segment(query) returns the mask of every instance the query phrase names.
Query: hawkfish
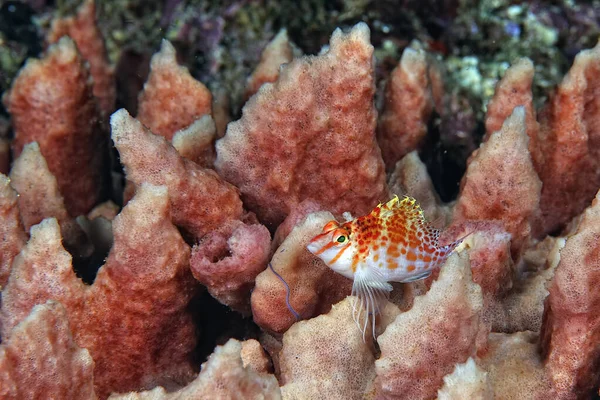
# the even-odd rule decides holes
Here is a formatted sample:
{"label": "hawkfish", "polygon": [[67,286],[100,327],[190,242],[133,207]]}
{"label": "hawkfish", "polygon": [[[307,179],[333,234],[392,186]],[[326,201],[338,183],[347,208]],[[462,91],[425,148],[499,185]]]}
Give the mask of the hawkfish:
{"label": "hawkfish", "polygon": [[326,265],[336,272],[353,280],[352,295],[354,296],[353,317],[363,335],[364,340],[369,317],[372,321],[373,337],[375,337],[375,317],[387,299],[392,289],[390,282],[411,282],[426,278],[437,268],[441,267],[451,253],[462,241],[464,237],[446,245],[439,245],[440,231],[432,226],[426,221],[423,211],[415,199],[407,196],[401,199],[396,196],[384,204],[380,204],[367,215],[353,219],[341,224],[336,221],[330,221],[323,227],[322,232],[311,240],[307,246],[309,251],[324,261]]}

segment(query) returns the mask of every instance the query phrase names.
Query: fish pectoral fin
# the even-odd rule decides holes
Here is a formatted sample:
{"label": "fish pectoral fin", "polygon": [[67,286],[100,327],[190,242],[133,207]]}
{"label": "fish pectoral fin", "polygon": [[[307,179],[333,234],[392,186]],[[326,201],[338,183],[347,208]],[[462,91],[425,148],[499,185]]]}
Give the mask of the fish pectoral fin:
{"label": "fish pectoral fin", "polygon": [[431,271],[427,271],[409,278],[408,278],[405,280],[400,281],[400,283],[408,283],[423,279],[424,279],[430,276],[432,272]]}
{"label": "fish pectoral fin", "polygon": [[381,275],[372,272],[358,271],[355,275],[352,290],[352,296],[356,296],[353,302],[353,318],[357,325],[363,336],[363,341],[365,341],[366,331],[369,319],[371,318],[373,339],[375,336],[375,322],[376,316],[384,306],[392,289],[392,285],[385,280]]}

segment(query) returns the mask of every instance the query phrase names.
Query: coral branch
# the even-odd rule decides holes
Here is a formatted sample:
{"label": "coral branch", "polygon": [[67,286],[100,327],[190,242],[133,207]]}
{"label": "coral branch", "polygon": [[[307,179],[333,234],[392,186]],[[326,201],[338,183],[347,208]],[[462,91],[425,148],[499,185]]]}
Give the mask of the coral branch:
{"label": "coral branch", "polygon": [[443,377],[453,371],[455,364],[464,362],[476,352],[481,332],[480,315],[483,305],[481,289],[471,281],[470,265],[466,254],[452,254],[442,269],[439,278],[425,295],[416,298],[413,306],[409,311],[400,314],[377,340],[381,349],[381,358],[376,361],[378,387],[385,398],[399,398],[424,399],[434,397],[443,382]]}
{"label": "coral branch", "polygon": [[160,52],[152,56],[150,74],[142,92],[139,97],[138,114],[137,118],[154,133],[170,140],[177,131],[190,125],[197,119],[207,114],[211,114],[211,108],[212,96],[209,90],[203,84],[192,77],[187,68],[177,64],[175,49],[168,40],[163,40]]}
{"label": "coral branch", "polygon": [[338,28],[332,36],[329,50],[321,55],[296,59],[282,69],[278,80],[273,84],[267,84],[244,106],[242,119],[229,124],[225,137],[217,141],[217,159],[214,165],[222,176],[240,188],[247,206],[262,222],[274,227],[283,221],[293,208],[303,200],[310,198],[335,213],[351,212],[360,215],[368,213],[381,199],[387,197],[383,164],[374,137],[376,111],[374,107],[373,48],[369,43],[369,30],[365,24],[359,24],[345,35]]}
{"label": "coral branch", "polygon": [[239,219],[243,213],[242,204],[235,187],[225,182],[213,171],[201,168],[192,162],[182,158],[177,152],[163,137],[154,135],[122,108],[111,116],[112,137],[120,155],[120,160],[124,164],[128,179],[139,185],[146,182],[158,185],[166,185],[169,189],[173,220],[175,224],[185,229],[198,238],[232,220]]}
{"label": "coral branch", "polygon": [[100,127],[99,111],[92,90],[88,72],[72,40],[65,37],[49,48],[45,57],[41,60],[29,60],[15,80],[9,93],[4,99],[7,108],[11,114],[15,135],[12,146],[15,157],[19,155],[27,143],[37,141],[50,170],[56,178],[67,209],[71,217],[87,213],[101,198],[107,182],[107,140],[104,130]]}
{"label": "coral branch", "polygon": [[0,236],[4,239],[0,241],[0,287],[4,287],[8,280],[13,260],[25,244],[27,239],[26,234],[22,225],[17,203],[18,198],[16,192],[11,188],[9,178],[0,173]]}
{"label": "coral branch", "polygon": [[74,343],[69,327],[68,316],[61,304],[49,301],[42,305],[35,306],[24,320],[14,328],[9,340],[5,339],[0,347],[0,397],[5,400],[30,399],[73,399],[92,400],[96,399],[93,384],[94,362],[86,349],[81,349]]}
{"label": "coral branch", "polygon": [[600,274],[600,191],[592,204],[585,212],[578,228],[574,235],[570,236],[560,254],[560,260],[555,272],[547,300],[542,329],[542,345],[545,356],[545,364],[560,398],[568,399],[583,398],[591,395],[591,391],[600,381],[600,293],[597,289]]}
{"label": "coral branch", "polygon": [[526,134],[525,111],[524,107],[517,107],[506,120],[499,131],[495,132],[471,157],[466,173],[461,183],[461,190],[454,212],[453,224],[466,220],[500,220],[505,228],[512,236],[512,249],[515,254],[519,254],[526,238],[530,235],[531,225],[539,206],[541,183],[534,168],[528,149],[528,138]]}
{"label": "coral branch", "polygon": [[393,70],[386,86],[384,110],[380,119],[377,134],[377,138],[382,150],[382,155],[388,170],[393,170],[397,162],[410,152],[417,149],[423,140],[427,132],[427,125],[434,105],[428,77],[428,68],[426,54],[423,50],[417,50],[410,48],[406,48],[397,67]]}
{"label": "coral branch", "polygon": [[96,9],[95,0],[85,0],[79,8],[76,16],[64,18],[58,18],[53,21],[51,29],[47,36],[48,44],[57,43],[62,36],[69,36],[76,44],[84,59],[89,62],[90,73],[94,80],[93,93],[98,98],[100,106],[105,115],[109,115],[114,110],[116,98],[116,88],[114,74],[114,69],[109,63],[103,37],[96,20]]}

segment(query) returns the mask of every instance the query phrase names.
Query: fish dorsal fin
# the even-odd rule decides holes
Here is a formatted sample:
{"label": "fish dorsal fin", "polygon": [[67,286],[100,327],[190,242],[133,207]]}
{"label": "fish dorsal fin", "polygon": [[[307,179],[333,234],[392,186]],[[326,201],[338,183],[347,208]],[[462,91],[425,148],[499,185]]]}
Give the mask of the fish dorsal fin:
{"label": "fish dorsal fin", "polygon": [[397,215],[401,215],[408,221],[414,221],[418,223],[422,223],[426,222],[423,210],[415,199],[406,195],[401,199],[396,195],[386,203],[379,206],[380,210],[380,217],[385,218],[389,218]]}
{"label": "fish dorsal fin", "polygon": [[372,325],[372,330],[373,338],[375,338],[375,324],[376,316],[384,306],[389,295],[392,290],[392,286],[381,273],[370,268],[358,268],[355,274],[352,290],[352,295],[356,297],[353,300],[353,318],[357,325],[363,336],[363,341],[365,341],[366,330],[370,317]]}

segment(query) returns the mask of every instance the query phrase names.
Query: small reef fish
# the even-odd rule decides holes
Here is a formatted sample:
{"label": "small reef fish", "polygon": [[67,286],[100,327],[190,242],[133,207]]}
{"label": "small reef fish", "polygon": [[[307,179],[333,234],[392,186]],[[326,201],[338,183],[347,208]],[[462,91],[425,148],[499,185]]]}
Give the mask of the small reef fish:
{"label": "small reef fish", "polygon": [[380,204],[369,214],[340,224],[336,221],[330,221],[322,228],[322,233],[313,238],[307,246],[308,250],[317,256],[336,272],[353,280],[352,295],[359,299],[354,305],[353,318],[362,332],[364,340],[369,315],[372,321],[373,337],[375,337],[375,316],[393,288],[389,282],[411,282],[428,277],[433,270],[441,266],[453,250],[462,242],[463,238],[442,247],[437,243],[441,232],[427,223],[422,210],[416,200],[410,197],[405,197],[401,200],[396,196],[385,204]]}

